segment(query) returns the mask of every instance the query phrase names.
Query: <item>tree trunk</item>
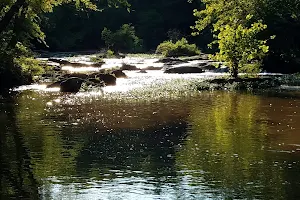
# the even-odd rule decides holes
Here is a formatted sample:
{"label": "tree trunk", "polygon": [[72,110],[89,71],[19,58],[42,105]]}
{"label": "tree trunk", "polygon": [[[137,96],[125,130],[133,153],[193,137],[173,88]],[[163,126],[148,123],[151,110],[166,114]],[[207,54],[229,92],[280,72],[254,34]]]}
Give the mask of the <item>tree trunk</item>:
{"label": "tree trunk", "polygon": [[231,72],[231,76],[235,79],[239,78],[238,77],[238,66],[237,62],[234,62],[232,66]]}
{"label": "tree trunk", "polygon": [[18,0],[14,3],[16,4],[13,4],[9,10],[0,21],[0,35],[3,32],[10,23],[16,13],[18,13],[20,9],[26,2],[26,0]]}

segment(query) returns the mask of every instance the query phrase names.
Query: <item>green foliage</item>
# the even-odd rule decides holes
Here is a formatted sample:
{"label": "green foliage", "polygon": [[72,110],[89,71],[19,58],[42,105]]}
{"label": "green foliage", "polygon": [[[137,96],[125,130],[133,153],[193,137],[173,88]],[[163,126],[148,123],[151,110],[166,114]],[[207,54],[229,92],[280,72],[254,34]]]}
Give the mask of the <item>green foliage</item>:
{"label": "green foliage", "polygon": [[219,51],[215,54],[214,58],[220,61],[226,62],[230,69],[233,77],[237,78],[239,69],[243,69],[246,64],[248,68],[252,66],[257,68],[269,51],[266,39],[261,39],[260,34],[268,28],[261,20],[256,20],[254,16],[255,12],[256,1],[244,1],[246,0],[239,1],[231,0],[227,1],[223,0],[216,1],[206,0],[203,1],[206,5],[206,8],[200,11],[195,11],[194,15],[199,18],[196,22],[196,25],[193,27],[196,32],[193,34],[198,34],[212,23],[213,31],[216,35],[216,40],[210,45],[217,44]]}
{"label": "green foliage", "polygon": [[[290,73],[292,72],[299,71],[300,43],[299,35],[298,33],[300,29],[300,0],[265,0],[261,1],[253,0],[201,0],[206,5],[202,9],[196,10],[195,9],[194,14],[198,19],[193,27],[194,31],[194,35],[200,35],[208,29],[218,35],[220,30],[227,25],[231,26],[235,30],[240,25],[249,29],[253,23],[260,23],[268,26],[264,30],[257,34],[258,38],[264,41],[269,38],[273,40],[268,40],[264,45],[269,47],[269,51],[266,53],[264,58],[259,56],[259,60],[265,65],[263,67],[269,71]],[[259,46],[262,46],[257,44],[257,50],[260,51]]]}
{"label": "green foliage", "polygon": [[[42,73],[42,69],[35,61],[30,58],[25,58],[31,56],[30,46],[32,42],[45,44],[45,35],[39,26],[41,17],[45,13],[52,12],[54,7],[66,4],[74,3],[77,8],[97,10],[96,4],[89,0],[44,0],[40,1],[22,0],[8,0],[0,2],[1,7],[0,12],[0,54],[1,64],[0,68],[1,88],[6,88],[29,82],[28,81],[32,79],[28,77]],[[106,3],[115,5],[116,2],[125,3],[125,0],[110,0]]]}
{"label": "green foliage", "polygon": [[99,56],[92,56],[94,57],[90,57],[90,61],[96,63],[103,62],[103,58]]}
{"label": "green foliage", "polygon": [[101,35],[103,41],[104,39],[105,45],[106,43],[107,48],[111,48],[115,51],[132,52],[140,52],[142,49],[142,40],[137,37],[135,32],[135,28],[132,25],[128,24],[123,24],[120,28],[120,29],[115,32],[113,32],[105,27],[102,32]]}
{"label": "green foliage", "polygon": [[22,56],[20,57],[15,59],[15,63],[19,65],[21,67],[22,71],[25,75],[27,75],[31,77],[40,75],[46,71],[44,69],[40,62],[32,57],[28,57]]}
{"label": "green foliage", "polygon": [[106,53],[106,57],[109,58],[110,58],[114,57],[114,53],[115,55],[114,51],[113,51],[109,49],[108,49]]}
{"label": "green foliage", "polygon": [[183,39],[179,40],[175,43],[174,43],[171,41],[166,41],[157,46],[156,53],[159,54],[163,54],[164,56],[171,57],[186,56],[190,56],[199,55],[200,53],[200,51],[195,44],[189,44],[187,40],[185,38],[181,38]]}
{"label": "green foliage", "polygon": [[[266,44],[267,40],[262,40],[258,39],[258,34],[268,27],[260,22],[252,23],[249,28],[242,25],[235,26],[231,25],[226,25],[219,30],[217,41],[219,48],[219,52],[214,56],[217,60],[226,62],[229,67],[231,71],[233,76],[236,77],[239,69],[243,69],[247,64],[247,67],[253,66],[257,67],[263,58],[268,52],[269,48]],[[249,65],[250,62],[253,65]]]}
{"label": "green foliage", "polygon": [[97,54],[95,55],[90,57],[90,61],[96,63],[100,63],[104,62],[103,59],[106,58],[115,58],[116,56],[114,52],[115,51],[113,51],[109,49],[104,53]]}
{"label": "green foliage", "polygon": [[104,28],[101,34],[101,36],[102,40],[104,41],[107,48],[111,48],[114,44],[113,32],[105,27]]}

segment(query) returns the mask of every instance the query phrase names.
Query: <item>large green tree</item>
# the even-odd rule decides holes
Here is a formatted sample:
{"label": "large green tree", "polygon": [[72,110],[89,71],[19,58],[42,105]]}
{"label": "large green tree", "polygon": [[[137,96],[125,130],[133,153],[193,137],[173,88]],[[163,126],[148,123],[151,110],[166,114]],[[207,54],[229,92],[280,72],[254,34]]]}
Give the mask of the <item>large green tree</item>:
{"label": "large green tree", "polygon": [[[255,43],[259,40],[264,46],[260,45],[256,45],[256,50],[259,51],[263,50],[262,54],[255,54],[259,56],[253,59],[253,55],[251,55],[252,59],[248,61],[251,64],[257,61],[262,61],[264,69],[273,72],[294,72],[299,71],[300,59],[300,36],[298,33],[300,29],[300,0],[201,0],[206,5],[201,9],[195,10],[194,15],[198,18],[194,27],[196,34],[204,31],[210,29],[216,34],[217,42],[216,44],[222,43],[222,38],[227,39],[223,43],[230,42],[227,37],[222,37],[222,31],[227,31],[229,26],[236,33],[242,29],[237,27],[243,27],[244,30],[250,29],[254,30],[252,25],[259,23],[261,23],[260,27],[265,27],[264,30],[256,31],[255,37],[251,35],[252,39],[256,41]],[[238,46],[245,41],[243,37],[238,40],[234,40],[236,45]],[[246,17],[251,15],[251,19]],[[271,35],[272,39],[268,39]],[[218,44],[217,47],[221,50]],[[268,48],[268,54],[266,52]]]}
{"label": "large green tree", "polygon": [[211,25],[215,34],[215,41],[211,44],[217,44],[219,51],[215,55],[216,59],[226,62],[231,71],[232,77],[237,78],[239,69],[243,69],[246,65],[250,64],[256,66],[259,64],[268,51],[268,47],[266,44],[267,40],[260,39],[260,33],[265,30],[267,26],[258,19],[257,16],[255,7],[257,6],[256,0],[252,0],[248,1],[244,0],[203,0],[206,6],[205,9],[199,11],[195,10],[194,14],[198,19],[194,27],[195,35]]}

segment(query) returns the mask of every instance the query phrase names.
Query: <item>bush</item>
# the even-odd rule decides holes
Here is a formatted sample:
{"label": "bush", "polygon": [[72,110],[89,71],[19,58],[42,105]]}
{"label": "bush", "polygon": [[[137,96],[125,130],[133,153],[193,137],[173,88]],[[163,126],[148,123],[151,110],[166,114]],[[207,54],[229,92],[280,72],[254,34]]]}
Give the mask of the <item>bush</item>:
{"label": "bush", "polygon": [[134,52],[132,53],[141,52],[142,50],[142,40],[137,37],[136,35],[134,26],[132,26],[129,24],[125,24],[120,27],[120,29],[115,32],[113,32],[105,27],[101,33],[102,41],[103,39],[108,49],[112,48],[115,52],[119,51],[128,52]]}
{"label": "bush", "polygon": [[35,58],[22,56],[16,59],[15,58],[15,63],[21,67],[22,72],[24,75],[32,77],[40,75],[45,71],[43,67],[38,60],[34,59]]}
{"label": "bush", "polygon": [[189,56],[199,55],[200,53],[200,51],[195,44],[189,44],[187,40],[184,38],[183,38],[175,43],[174,43],[171,41],[165,41],[159,45],[158,46],[155,53],[162,54],[167,57]]}
{"label": "bush", "polygon": [[108,49],[106,53],[106,57],[108,58],[112,58],[116,56],[115,55],[114,51],[113,51],[109,49]]}

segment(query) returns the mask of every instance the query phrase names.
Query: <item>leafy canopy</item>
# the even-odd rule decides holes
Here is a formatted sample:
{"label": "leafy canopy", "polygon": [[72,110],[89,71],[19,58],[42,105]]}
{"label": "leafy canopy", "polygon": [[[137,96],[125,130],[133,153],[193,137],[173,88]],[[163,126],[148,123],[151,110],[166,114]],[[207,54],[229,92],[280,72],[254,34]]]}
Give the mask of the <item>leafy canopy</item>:
{"label": "leafy canopy", "polygon": [[259,64],[268,51],[267,41],[259,38],[261,32],[264,31],[267,27],[262,21],[254,18],[257,9],[254,9],[257,4],[256,0],[203,0],[205,4],[205,9],[199,11],[195,9],[194,14],[198,19],[194,27],[194,35],[198,34],[206,28],[211,26],[216,39],[212,44],[217,44],[219,52],[215,54],[214,58],[227,63],[231,70],[232,76],[237,77],[239,69],[243,68],[247,64],[252,64],[254,63]]}
{"label": "leafy canopy", "polygon": [[218,60],[227,62],[227,63],[231,70],[234,76],[238,76],[236,75],[238,69],[243,69],[246,65],[251,63],[252,65],[258,67],[262,59],[268,52],[269,48],[266,44],[267,40],[261,40],[257,38],[258,34],[263,31],[268,27],[260,22],[254,22],[250,27],[246,27],[240,24],[236,26],[226,25],[222,28],[220,30],[217,37],[217,41],[219,48],[219,50],[214,57]]}

